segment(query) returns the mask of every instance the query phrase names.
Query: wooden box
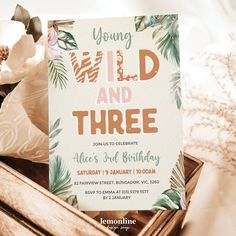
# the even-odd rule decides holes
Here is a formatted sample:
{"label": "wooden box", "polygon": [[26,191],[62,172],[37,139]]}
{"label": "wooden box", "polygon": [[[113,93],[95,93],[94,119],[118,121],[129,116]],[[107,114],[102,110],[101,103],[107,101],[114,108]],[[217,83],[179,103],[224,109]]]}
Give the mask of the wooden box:
{"label": "wooden box", "polygon": [[[101,235],[121,235],[125,236],[142,235],[160,235],[164,236],[171,235],[177,235],[186,212],[187,211],[134,211],[124,213],[124,217],[131,219],[136,219],[136,224],[132,226],[130,225],[124,230],[125,225],[120,225],[114,232],[99,223],[101,215],[104,217],[104,212],[96,215],[95,220],[84,213],[77,210],[48,191],[48,166],[43,164],[36,164],[29,161],[22,160],[6,157],[0,157],[0,235],[6,236],[11,235],[18,235],[22,236],[35,235],[77,236],[84,235],[98,236]],[[187,203],[189,204],[191,196],[195,188],[200,172],[202,166],[202,162],[185,153],[185,169],[187,196]],[[106,215],[113,216],[119,212],[106,212]]]}

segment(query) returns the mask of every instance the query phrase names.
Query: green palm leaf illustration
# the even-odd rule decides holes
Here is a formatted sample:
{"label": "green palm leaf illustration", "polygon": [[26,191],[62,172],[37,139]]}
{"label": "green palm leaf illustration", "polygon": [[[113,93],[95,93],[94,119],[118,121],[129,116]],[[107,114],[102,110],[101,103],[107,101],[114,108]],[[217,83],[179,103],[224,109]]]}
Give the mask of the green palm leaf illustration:
{"label": "green palm leaf illustration", "polygon": [[180,71],[176,71],[178,72],[174,72],[171,76],[171,81],[170,79],[171,87],[171,92],[173,95],[176,102],[177,108],[180,109],[182,104],[181,93],[181,78]]}
{"label": "green palm leaf illustration", "polygon": [[56,58],[58,59],[50,60],[49,61],[49,72],[50,82],[51,80],[54,85],[56,89],[59,85],[61,89],[66,88],[67,82],[68,81],[67,76],[67,71],[64,64],[63,60],[60,58]]}
{"label": "green palm leaf illustration", "polygon": [[60,156],[56,156],[50,159],[50,176],[49,174],[50,185],[49,187],[51,192],[56,195],[59,196],[59,195],[62,196],[69,194],[71,192],[70,189],[72,186],[71,182],[71,178],[69,170],[66,169],[64,162]]}
{"label": "green palm leaf illustration", "polygon": [[164,16],[160,16],[157,20],[158,22],[157,27],[154,32],[152,36],[158,49],[159,49],[164,58],[170,61],[171,61],[179,66],[180,62],[179,51],[179,38],[178,23],[178,19],[177,15],[166,15]]}
{"label": "green palm leaf illustration", "polygon": [[50,155],[54,154],[56,148],[59,144],[59,141],[55,142],[54,143],[54,138],[63,130],[60,128],[58,128],[60,124],[60,118],[59,118],[50,126],[49,131],[49,153]]}
{"label": "green palm leaf illustration", "polygon": [[179,41],[178,20],[178,16],[176,15],[158,15],[156,16],[137,16],[134,18],[136,31],[140,32],[150,27],[152,27],[156,30],[153,31],[152,37],[154,41],[157,46],[157,48],[161,53],[165,59],[174,63],[179,66],[180,62],[179,51]]}
{"label": "green palm leaf illustration", "polygon": [[136,31],[140,32],[149,27],[153,27],[157,24],[157,20],[158,16],[136,16],[134,20],[135,20],[135,25]]}
{"label": "green palm leaf illustration", "polygon": [[56,129],[59,127],[60,123],[60,118],[59,118],[52,124],[51,125],[49,129],[49,133],[51,133]]}

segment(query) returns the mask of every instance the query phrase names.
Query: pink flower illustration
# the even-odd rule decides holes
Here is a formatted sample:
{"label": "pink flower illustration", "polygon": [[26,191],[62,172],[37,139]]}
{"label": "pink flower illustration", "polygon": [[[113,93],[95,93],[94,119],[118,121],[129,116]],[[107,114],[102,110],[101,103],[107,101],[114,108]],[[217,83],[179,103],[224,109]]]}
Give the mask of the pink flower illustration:
{"label": "pink flower illustration", "polygon": [[58,41],[58,36],[56,30],[52,27],[51,26],[48,30],[48,59],[51,60],[59,58],[63,57],[62,56],[60,50],[57,43]]}
{"label": "pink flower illustration", "polygon": [[52,46],[56,44],[57,44],[58,38],[56,30],[52,27],[51,26],[48,30],[48,43],[51,47]]}

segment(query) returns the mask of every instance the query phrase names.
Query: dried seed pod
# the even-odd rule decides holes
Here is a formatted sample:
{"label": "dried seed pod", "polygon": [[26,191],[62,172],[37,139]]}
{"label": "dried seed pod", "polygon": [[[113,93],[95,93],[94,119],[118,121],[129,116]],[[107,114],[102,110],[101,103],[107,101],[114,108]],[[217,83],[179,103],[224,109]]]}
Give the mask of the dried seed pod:
{"label": "dried seed pod", "polygon": [[0,45],[0,63],[1,65],[2,61],[7,60],[7,59],[9,55],[9,50],[8,46],[6,46]]}

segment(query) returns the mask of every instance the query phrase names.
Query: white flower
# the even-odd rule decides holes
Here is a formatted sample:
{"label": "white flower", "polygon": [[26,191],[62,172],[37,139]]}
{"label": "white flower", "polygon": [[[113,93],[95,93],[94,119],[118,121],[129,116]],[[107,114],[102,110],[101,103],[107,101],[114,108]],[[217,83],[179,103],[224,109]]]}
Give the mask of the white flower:
{"label": "white flower", "polygon": [[37,44],[35,44],[32,35],[26,35],[25,32],[24,26],[21,22],[13,21],[7,21],[3,20],[5,21],[0,21],[0,45],[8,46],[10,51],[8,59],[2,63],[1,67],[0,76],[0,84],[13,84],[33,76],[37,72],[36,68],[40,62],[44,60],[45,54],[45,45],[40,44],[42,40]]}

